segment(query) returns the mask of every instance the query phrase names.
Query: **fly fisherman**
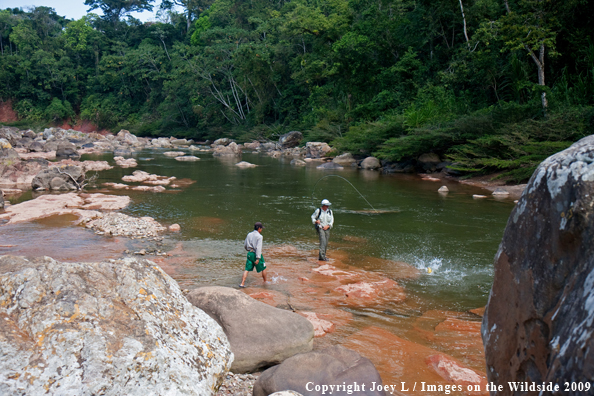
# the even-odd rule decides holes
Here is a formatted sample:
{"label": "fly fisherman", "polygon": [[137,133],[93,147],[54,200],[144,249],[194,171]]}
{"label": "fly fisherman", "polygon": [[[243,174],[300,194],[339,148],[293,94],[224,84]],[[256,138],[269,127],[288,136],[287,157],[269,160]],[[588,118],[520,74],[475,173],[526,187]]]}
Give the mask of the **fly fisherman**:
{"label": "fly fisherman", "polygon": [[248,233],[244,243],[244,248],[248,251],[246,264],[240,287],[244,288],[246,279],[249,271],[253,271],[254,267],[255,267],[258,273],[262,273],[263,281],[267,282],[266,273],[266,267],[262,252],[262,247],[263,237],[261,233],[264,228],[261,222],[256,222],[254,226],[254,231]]}
{"label": "fly fisherman", "polygon": [[321,200],[321,208],[316,209],[312,215],[311,218],[319,237],[319,261],[329,261],[326,257],[326,250],[330,234],[330,230],[333,226],[334,220],[332,212],[328,207],[332,204],[327,199]]}

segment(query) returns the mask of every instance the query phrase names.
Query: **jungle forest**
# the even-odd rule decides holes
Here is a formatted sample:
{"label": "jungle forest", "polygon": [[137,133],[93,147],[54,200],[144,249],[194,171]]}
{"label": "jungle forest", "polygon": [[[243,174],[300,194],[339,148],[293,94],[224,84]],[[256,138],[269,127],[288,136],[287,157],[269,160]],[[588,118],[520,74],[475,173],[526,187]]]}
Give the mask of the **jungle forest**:
{"label": "jungle forest", "polygon": [[143,23],[129,15],[132,11],[154,10],[154,0],[85,0],[89,14],[78,20],[65,19],[49,7],[0,9],[0,100],[9,101],[20,120],[12,124],[30,127],[88,120],[100,128],[116,131],[124,128],[140,136],[175,136],[204,140],[227,136],[239,142],[274,140],[293,129],[303,132],[306,141],[327,141],[339,152],[375,156],[385,161],[403,162],[432,151],[452,163],[451,168],[464,175],[499,173],[515,182],[526,180],[540,161],[594,131],[594,1],[579,0],[165,0],[160,5],[158,22]]}

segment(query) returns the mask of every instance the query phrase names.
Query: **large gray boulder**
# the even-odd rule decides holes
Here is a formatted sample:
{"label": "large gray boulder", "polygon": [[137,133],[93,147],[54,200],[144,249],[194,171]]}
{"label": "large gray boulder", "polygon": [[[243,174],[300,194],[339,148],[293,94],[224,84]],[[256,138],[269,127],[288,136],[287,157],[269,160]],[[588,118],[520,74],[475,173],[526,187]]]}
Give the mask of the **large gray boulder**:
{"label": "large gray boulder", "polygon": [[0,148],[0,160],[20,160],[20,158],[17,152],[12,148]]}
{"label": "large gray boulder", "polygon": [[31,183],[32,190],[57,190],[61,191],[68,190],[76,190],[81,189],[85,179],[85,172],[82,167],[74,165],[69,165],[65,166],[53,166],[39,172],[33,179]]}
{"label": "large gray boulder", "polygon": [[137,137],[129,132],[129,131],[121,129],[116,136],[116,140],[129,145],[134,145],[138,144],[139,141]]}
{"label": "large gray boulder", "polygon": [[301,132],[297,131],[291,131],[279,137],[279,143],[282,148],[292,148],[298,146],[303,139],[303,135]]}
{"label": "large gray boulder", "polygon": [[22,136],[23,135],[19,132],[18,128],[12,127],[0,127],[0,139],[5,139],[10,143],[12,147],[15,147],[18,139],[19,140]]}
{"label": "large gray boulder", "polygon": [[229,138],[218,138],[220,139],[216,139],[211,145],[211,147],[215,147],[220,145],[225,146],[226,146],[233,142],[234,141]]}
{"label": "large gray boulder", "polygon": [[80,154],[78,153],[74,144],[68,141],[62,141],[57,145],[56,152],[56,159],[80,159]]}
{"label": "large gray boulder", "polygon": [[379,160],[375,157],[367,157],[362,161],[360,165],[362,169],[365,169],[372,170],[381,168],[381,164]]}
{"label": "large gray boulder", "polygon": [[29,152],[43,152],[44,150],[44,143],[42,143],[38,141],[35,141],[31,143],[28,148]]}
{"label": "large gray boulder", "polygon": [[242,155],[242,151],[241,146],[238,145],[234,142],[232,142],[225,146],[221,145],[219,145],[215,146],[213,152],[213,156],[240,156]]}
{"label": "large gray boulder", "polygon": [[314,159],[323,157],[333,150],[327,143],[323,142],[307,142],[305,147],[306,151],[305,153],[306,157]]}
{"label": "large gray boulder", "polygon": [[305,318],[292,312],[275,308],[258,301],[235,289],[215,286],[211,287],[201,287],[190,292],[187,297],[190,302],[207,313],[221,325],[230,342],[232,351],[235,357],[231,370],[235,373],[243,373],[256,371],[262,368],[277,364],[298,353],[311,351],[313,345],[314,329],[312,324]]}
{"label": "large gray boulder", "polygon": [[355,158],[353,157],[351,153],[344,153],[334,158],[333,161],[335,163],[342,166],[354,166],[357,162]]}
{"label": "large gray boulder", "polygon": [[564,383],[582,384],[582,389],[570,390],[572,395],[593,393],[583,390],[584,382],[594,382],[594,232],[594,135],[580,140],[569,148],[544,160],[532,176],[521,198],[510,215],[501,244],[495,258],[495,276],[482,326],[482,333],[486,357],[488,381],[505,386],[502,395],[522,393],[508,391],[507,382],[514,381],[533,383],[551,382],[561,385],[561,395],[565,390]]}
{"label": "large gray boulder", "polygon": [[262,144],[258,147],[259,152],[260,151],[264,151],[266,152],[276,150],[278,149],[277,144],[278,143],[267,142]]}
{"label": "large gray boulder", "polygon": [[[350,394],[374,396],[386,395],[384,391],[376,390],[382,383],[381,377],[372,362],[356,352],[340,346],[333,346],[322,350],[299,354],[287,359],[281,364],[264,371],[254,384],[253,396],[266,396],[272,393],[287,390],[292,390],[300,393],[305,396],[312,395],[322,395],[321,387],[346,383],[347,385],[359,384],[359,389],[332,390],[332,395],[345,395]],[[330,394],[329,387],[324,394]]]}
{"label": "large gray boulder", "polygon": [[27,137],[23,137],[23,138],[17,140],[16,143],[15,147],[19,148],[23,148],[28,149],[31,144],[33,143],[33,139]]}
{"label": "large gray boulder", "polygon": [[62,263],[47,257],[29,259],[21,257],[3,256],[0,261],[0,393],[4,395],[166,395],[212,395],[221,383],[233,359],[225,334],[217,323],[186,300],[178,285],[153,262],[131,258],[101,263]]}

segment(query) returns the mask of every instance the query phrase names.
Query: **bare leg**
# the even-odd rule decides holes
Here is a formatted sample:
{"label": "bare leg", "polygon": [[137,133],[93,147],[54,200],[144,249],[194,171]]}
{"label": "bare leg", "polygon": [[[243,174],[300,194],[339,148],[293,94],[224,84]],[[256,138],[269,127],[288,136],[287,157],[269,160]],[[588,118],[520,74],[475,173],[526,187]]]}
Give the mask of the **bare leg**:
{"label": "bare leg", "polygon": [[262,275],[264,282],[267,282],[266,270],[265,268],[262,272]]}
{"label": "bare leg", "polygon": [[244,271],[243,278],[242,276],[241,286],[244,286],[245,284],[246,279],[248,274],[248,271]]}

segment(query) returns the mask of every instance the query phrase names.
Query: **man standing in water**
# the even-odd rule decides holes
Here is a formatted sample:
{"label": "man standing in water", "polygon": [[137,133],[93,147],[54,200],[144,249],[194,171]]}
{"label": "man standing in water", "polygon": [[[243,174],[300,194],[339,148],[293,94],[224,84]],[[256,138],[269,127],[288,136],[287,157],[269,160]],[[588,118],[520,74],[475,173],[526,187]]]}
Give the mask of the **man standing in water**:
{"label": "man standing in water", "polygon": [[325,198],[321,203],[321,208],[316,209],[312,215],[311,218],[319,237],[319,260],[323,261],[327,261],[326,254],[326,250],[330,234],[330,230],[333,226],[334,220],[332,212],[328,207],[332,204]]}
{"label": "man standing in water", "polygon": [[258,273],[262,273],[263,281],[267,282],[266,273],[266,267],[262,252],[262,247],[263,237],[261,233],[264,227],[261,222],[256,222],[254,226],[254,231],[250,232],[247,236],[244,243],[244,247],[248,251],[246,264],[240,287],[245,287],[245,282],[249,271],[252,271],[255,267]]}

